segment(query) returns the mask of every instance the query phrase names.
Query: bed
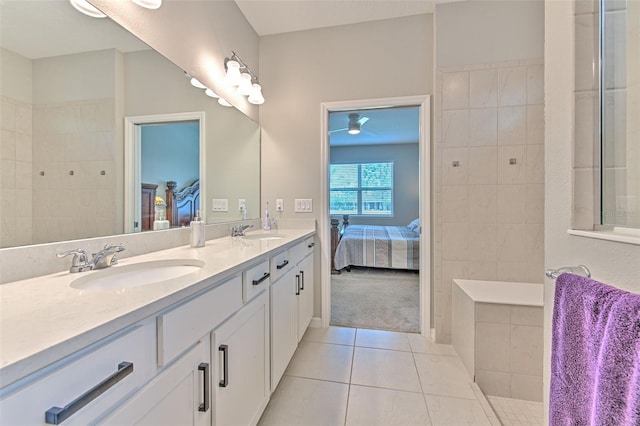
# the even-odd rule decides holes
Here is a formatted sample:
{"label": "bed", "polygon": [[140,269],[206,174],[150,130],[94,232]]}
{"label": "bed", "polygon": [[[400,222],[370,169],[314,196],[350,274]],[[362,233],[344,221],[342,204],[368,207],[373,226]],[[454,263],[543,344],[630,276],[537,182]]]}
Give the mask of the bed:
{"label": "bed", "polygon": [[419,270],[419,227],[399,226],[353,225],[349,225],[344,228],[344,232],[336,249],[334,260],[334,266],[337,271],[352,266],[413,270]]}
{"label": "bed", "polygon": [[176,181],[167,181],[166,198],[167,210],[166,215],[171,227],[180,227],[189,226],[190,222],[195,218],[196,212],[200,209],[199,204],[199,179],[178,191],[176,191]]}

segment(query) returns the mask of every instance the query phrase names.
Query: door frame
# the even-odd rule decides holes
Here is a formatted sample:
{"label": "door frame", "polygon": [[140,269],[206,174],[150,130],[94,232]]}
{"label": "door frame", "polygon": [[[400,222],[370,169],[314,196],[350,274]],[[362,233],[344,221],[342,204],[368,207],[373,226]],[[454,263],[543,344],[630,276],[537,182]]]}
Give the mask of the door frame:
{"label": "door frame", "polygon": [[329,202],[329,172],[330,150],[328,133],[329,127],[329,112],[338,111],[387,107],[418,106],[420,110],[419,171],[419,186],[420,190],[419,213],[423,230],[420,235],[420,271],[419,275],[420,319],[420,326],[421,334],[425,336],[431,336],[431,301],[432,283],[431,252],[432,240],[431,217],[431,118],[430,95],[411,96],[346,101],[326,102],[321,103],[321,149],[320,162],[321,180],[319,236],[321,244],[321,266],[320,270],[321,286],[321,327],[325,328],[329,327],[331,316],[331,248]]}
{"label": "door frame", "polygon": [[141,232],[141,129],[139,125],[171,123],[186,121],[199,121],[199,185],[201,210],[204,210],[206,199],[206,134],[205,115],[205,111],[192,112],[160,114],[124,117],[124,233]]}

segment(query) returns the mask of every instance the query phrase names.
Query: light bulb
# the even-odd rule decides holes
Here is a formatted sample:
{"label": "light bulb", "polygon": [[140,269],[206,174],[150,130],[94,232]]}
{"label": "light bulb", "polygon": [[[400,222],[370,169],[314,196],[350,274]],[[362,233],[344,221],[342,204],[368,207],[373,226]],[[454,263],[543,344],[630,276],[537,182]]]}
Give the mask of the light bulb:
{"label": "light bulb", "polygon": [[107,16],[101,12],[86,0],[69,0],[72,6],[77,10],[82,13],[91,17],[98,18],[104,18]]}
{"label": "light bulb", "polygon": [[226,107],[230,107],[233,105],[231,104],[223,98],[219,98],[218,101],[219,104]]}
{"label": "light bulb", "polygon": [[261,91],[261,87],[259,84],[255,83],[254,85],[253,83],[253,89],[251,93],[248,98],[248,102],[252,104],[259,105],[264,103],[265,101]]}
{"label": "light bulb", "polygon": [[149,9],[159,9],[162,4],[162,0],[132,0],[134,3],[142,7]]}
{"label": "light bulb", "polygon": [[232,86],[239,86],[241,79],[241,75],[239,70],[240,66],[238,62],[233,60],[230,60],[226,62],[227,70],[224,80],[227,85]]}
{"label": "light bulb", "polygon": [[206,89],[206,86],[199,81],[199,80],[194,77],[192,77],[190,81],[191,85],[192,85],[197,88],[204,89]]}
{"label": "light bulb", "polygon": [[205,93],[208,96],[214,98],[219,98],[219,95],[212,90],[213,89],[206,88]]}
{"label": "light bulb", "polygon": [[252,84],[252,78],[250,74],[248,73],[242,73],[240,74],[241,78],[240,83],[238,87],[238,93],[244,96],[248,96],[252,93],[253,89]]}

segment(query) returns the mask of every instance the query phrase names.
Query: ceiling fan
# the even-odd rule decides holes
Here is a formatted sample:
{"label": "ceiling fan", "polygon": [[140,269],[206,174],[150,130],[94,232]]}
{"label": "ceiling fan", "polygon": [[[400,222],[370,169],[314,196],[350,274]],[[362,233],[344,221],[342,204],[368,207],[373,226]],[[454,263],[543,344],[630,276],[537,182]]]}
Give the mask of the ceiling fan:
{"label": "ceiling fan", "polygon": [[368,117],[362,117],[357,113],[350,113],[349,116],[348,127],[329,131],[330,134],[336,132],[347,130],[349,134],[355,135],[360,134],[361,126],[365,124],[369,119]]}

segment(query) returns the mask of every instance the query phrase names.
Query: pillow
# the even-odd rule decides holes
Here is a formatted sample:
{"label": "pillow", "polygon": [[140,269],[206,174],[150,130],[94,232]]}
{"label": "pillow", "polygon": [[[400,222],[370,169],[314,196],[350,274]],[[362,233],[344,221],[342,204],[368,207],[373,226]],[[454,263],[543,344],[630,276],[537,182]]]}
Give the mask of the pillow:
{"label": "pillow", "polygon": [[415,232],[419,233],[420,231],[420,219],[418,218],[414,220],[407,225],[407,228]]}

